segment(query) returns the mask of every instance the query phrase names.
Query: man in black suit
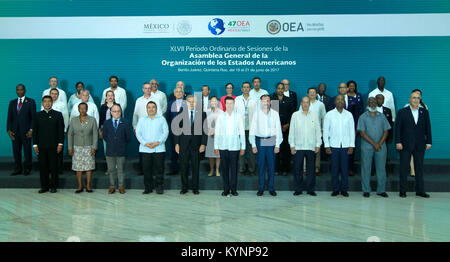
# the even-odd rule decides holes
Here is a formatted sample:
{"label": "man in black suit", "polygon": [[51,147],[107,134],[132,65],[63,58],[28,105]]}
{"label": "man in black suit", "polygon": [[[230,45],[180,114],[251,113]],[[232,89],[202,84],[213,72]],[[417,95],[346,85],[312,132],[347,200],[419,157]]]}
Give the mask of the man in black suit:
{"label": "man in black suit", "polygon": [[298,106],[298,100],[296,92],[290,90],[290,82],[288,79],[284,79],[280,82],[284,85],[284,96],[288,97],[289,99],[293,101],[294,111],[296,111]]}
{"label": "man in black suit", "polygon": [[[40,175],[41,188],[38,193],[44,193],[50,190],[51,193],[56,193],[58,184],[57,159],[57,154],[62,151],[64,140],[64,121],[61,113],[52,109],[52,100],[51,96],[44,96],[42,99],[43,110],[36,114],[33,124],[33,147],[35,152],[39,159]],[[49,180],[49,171],[51,174],[51,180]]]}
{"label": "man in black suit", "polygon": [[10,101],[7,119],[7,131],[12,141],[13,151],[15,163],[15,167],[13,173],[10,175],[14,176],[22,173],[22,147],[23,147],[25,159],[24,168],[24,175],[28,175],[31,171],[32,163],[31,142],[33,121],[36,111],[36,105],[33,99],[25,97],[26,90],[24,84],[18,84],[16,87],[16,93],[18,98]]}
{"label": "man in black suit", "polygon": [[386,139],[387,143],[388,143],[392,142],[393,136],[393,121],[391,109],[387,108],[388,107],[383,106],[384,102],[384,97],[382,94],[378,94],[375,98],[376,98],[378,108],[380,113],[383,113],[387,119],[391,127],[390,131],[389,129],[389,134],[387,140]]}
{"label": "man in black suit", "polygon": [[201,111],[200,104],[196,108],[196,102],[197,98],[192,95],[188,95],[187,98],[188,108],[180,113],[175,120],[178,122],[177,126],[179,130],[174,130],[175,138],[175,152],[180,155],[182,189],[180,194],[184,194],[188,192],[188,171],[190,165],[192,168],[192,186],[194,194],[199,194],[199,174],[200,154],[205,151],[207,140],[207,136],[203,128],[203,123],[205,123],[206,117],[206,113]]}
{"label": "man in black suit", "polygon": [[320,83],[318,87],[318,93],[317,100],[318,100],[324,103],[326,111],[327,112],[333,109],[334,107],[331,97],[325,94],[326,90],[327,87],[325,83]]}
{"label": "man in black suit", "polygon": [[395,122],[395,133],[396,147],[400,152],[400,197],[406,197],[407,183],[407,176],[410,172],[410,166],[411,154],[414,158],[415,180],[416,182],[415,187],[416,195],[426,198],[431,197],[424,191],[423,170],[423,164],[425,151],[431,149],[432,140],[431,131],[431,125],[428,110],[419,106],[421,97],[420,92],[414,91],[411,94],[409,99],[410,105],[399,110]]}
{"label": "man in black suit", "polygon": [[186,102],[183,97],[184,97],[184,90],[180,87],[176,87],[173,92],[174,100],[169,100],[168,107],[166,113],[166,119],[168,123],[169,131],[169,143],[168,148],[172,148],[170,149],[171,154],[170,175],[176,175],[178,172],[178,155],[175,151],[175,140],[174,142],[175,137],[173,133],[173,129],[171,128],[172,122],[179,113],[182,112],[184,106]]}

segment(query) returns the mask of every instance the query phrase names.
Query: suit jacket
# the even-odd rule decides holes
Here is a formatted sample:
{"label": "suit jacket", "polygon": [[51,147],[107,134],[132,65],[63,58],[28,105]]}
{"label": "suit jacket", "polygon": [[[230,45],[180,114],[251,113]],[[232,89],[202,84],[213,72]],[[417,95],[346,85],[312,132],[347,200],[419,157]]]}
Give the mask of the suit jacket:
{"label": "suit jacket", "polygon": [[[203,126],[207,117],[205,112],[195,111],[194,121],[194,125],[191,125],[190,118],[189,114],[190,110],[184,109],[186,110],[180,111],[179,116],[183,118],[180,123],[180,127],[182,131],[181,135],[176,135],[174,138],[174,143],[180,145],[180,152],[184,151],[190,147],[191,145],[194,149],[198,149],[202,144],[206,146],[207,140],[207,135],[204,131]],[[201,134],[196,134],[194,128],[201,128]]]}
{"label": "suit jacket", "polygon": [[22,104],[22,108],[21,108],[20,112],[17,112],[17,104],[18,98],[11,100],[9,105],[7,119],[7,131],[11,131],[18,134],[24,134],[28,131],[33,128],[33,122],[36,112],[36,105],[34,100],[30,98],[26,97]]}
{"label": "suit jacket", "polygon": [[183,111],[183,108],[187,106],[186,100],[182,100],[182,104],[180,108],[180,112],[177,112],[176,109],[176,100],[170,100],[167,108],[166,115],[165,117],[168,123],[169,131],[170,134],[172,134],[171,124],[173,120],[179,113]]}
{"label": "suit jacket", "polygon": [[[289,90],[289,97],[293,102],[294,108],[295,106],[294,111],[297,111],[298,103],[298,98],[296,92]],[[276,95],[276,92],[275,93]]]}
{"label": "suit jacket", "polygon": [[[332,101],[330,96],[329,96],[325,94],[323,96],[323,101],[320,102],[323,102],[324,103],[326,111],[327,112],[333,109],[334,107],[334,100]],[[321,101],[319,99],[317,100]]]}
{"label": "suit jacket", "polygon": [[[171,94],[170,95],[168,101],[169,99],[169,104],[172,100],[176,100],[176,99],[173,93]],[[183,99],[184,100],[186,100],[186,97],[191,94],[188,92],[184,92]]]}
{"label": "suit jacket", "polygon": [[392,113],[390,109],[386,107],[382,106],[383,110],[383,113],[387,119],[391,127],[390,131],[389,129],[389,134],[387,140],[387,141],[391,141],[393,137],[393,132],[394,124],[392,118]]}
{"label": "suit jacket", "polygon": [[420,107],[418,115],[419,115],[417,125],[415,122],[412,113],[411,109],[409,106],[399,110],[396,118],[395,125],[395,139],[397,144],[400,143],[403,145],[403,149],[411,152],[415,150],[418,151],[425,151],[426,144],[432,144],[431,125],[428,110]]}
{"label": "suit jacket", "polygon": [[33,145],[37,145],[39,149],[56,149],[59,144],[64,144],[64,122],[63,118],[62,113],[51,109],[48,113],[44,110],[38,112],[33,120]]}
{"label": "suit jacket", "polygon": [[85,125],[82,125],[80,121],[80,116],[74,117],[71,119],[68,134],[68,149],[73,149],[73,146],[89,146],[93,149],[97,150],[98,140],[98,128],[97,123],[95,118],[87,115],[85,121]]}
{"label": "suit jacket", "polygon": [[119,119],[117,130],[114,129],[113,122],[113,117],[104,122],[102,130],[103,138],[106,142],[106,156],[115,157],[126,156],[126,149],[127,145],[130,140],[131,136],[131,128],[130,124],[126,119],[122,118]]}

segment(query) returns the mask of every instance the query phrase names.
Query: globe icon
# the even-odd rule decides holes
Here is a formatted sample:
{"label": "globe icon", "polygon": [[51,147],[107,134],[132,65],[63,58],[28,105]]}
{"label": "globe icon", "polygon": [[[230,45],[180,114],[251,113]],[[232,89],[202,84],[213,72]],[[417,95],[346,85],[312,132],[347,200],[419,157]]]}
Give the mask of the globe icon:
{"label": "globe icon", "polygon": [[223,33],[225,31],[224,24],[223,20],[219,18],[215,18],[209,22],[208,27],[209,31],[214,35],[219,35]]}

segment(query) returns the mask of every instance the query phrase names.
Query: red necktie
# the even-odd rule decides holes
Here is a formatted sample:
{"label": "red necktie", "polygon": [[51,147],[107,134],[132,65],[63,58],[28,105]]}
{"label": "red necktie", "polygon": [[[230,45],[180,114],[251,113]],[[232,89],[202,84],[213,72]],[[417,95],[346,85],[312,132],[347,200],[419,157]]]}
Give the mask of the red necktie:
{"label": "red necktie", "polygon": [[19,101],[18,110],[16,111],[20,112],[22,105],[22,100],[20,97]]}

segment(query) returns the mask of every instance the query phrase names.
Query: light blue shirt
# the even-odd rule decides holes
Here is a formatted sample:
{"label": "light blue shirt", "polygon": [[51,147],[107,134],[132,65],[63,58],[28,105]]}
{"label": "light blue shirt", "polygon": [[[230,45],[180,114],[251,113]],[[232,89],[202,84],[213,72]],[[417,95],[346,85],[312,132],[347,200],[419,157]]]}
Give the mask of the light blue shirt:
{"label": "light blue shirt", "polygon": [[[157,115],[152,119],[148,116],[143,117],[139,119],[136,129],[136,135],[137,139],[140,143],[139,152],[144,153],[158,153],[165,152],[165,141],[167,140],[169,132],[168,131],[168,125],[165,118],[162,116]],[[159,142],[160,144],[156,147],[152,149],[144,145],[153,142]]]}

